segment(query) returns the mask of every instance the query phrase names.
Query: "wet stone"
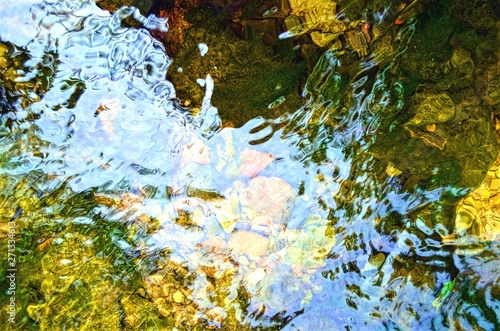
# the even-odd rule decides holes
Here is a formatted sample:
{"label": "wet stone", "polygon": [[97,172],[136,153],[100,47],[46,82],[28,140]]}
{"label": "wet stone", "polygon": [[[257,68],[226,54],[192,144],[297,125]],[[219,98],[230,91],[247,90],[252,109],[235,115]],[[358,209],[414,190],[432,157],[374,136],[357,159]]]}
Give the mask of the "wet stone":
{"label": "wet stone", "polygon": [[184,300],[184,296],[182,292],[181,291],[177,291],[172,294],[172,298],[175,303],[182,303]]}
{"label": "wet stone", "polygon": [[457,69],[460,72],[467,74],[472,74],[472,72],[474,68],[474,63],[470,56],[470,53],[463,49],[459,48],[455,49],[450,60],[450,63],[452,67]]}
{"label": "wet stone", "polygon": [[494,191],[498,191],[500,188],[500,179],[495,179],[491,182],[490,189],[490,190]]}
{"label": "wet stone", "polygon": [[268,249],[269,245],[269,239],[265,237],[254,232],[248,231],[236,231],[231,234],[228,243],[228,247],[238,254],[246,254],[255,259],[255,258],[265,255]]}
{"label": "wet stone", "polygon": [[310,35],[312,40],[317,46],[322,47],[326,46],[336,38],[338,37],[338,34],[328,33],[322,33],[317,31],[313,31]]}
{"label": "wet stone", "polygon": [[274,159],[273,154],[261,152],[247,148],[245,148],[240,154],[240,158],[241,162],[238,171],[243,175],[249,177],[254,177],[270,164],[271,164]]}
{"label": "wet stone", "polygon": [[475,235],[490,239],[499,237],[500,231],[500,181],[497,177],[498,168],[500,164],[500,160],[498,159],[491,167],[483,181],[477,189],[470,193],[458,203],[456,210],[455,223],[455,227],[458,234]]}
{"label": "wet stone", "polygon": [[300,20],[297,16],[293,15],[290,15],[285,18],[284,23],[286,30],[291,30],[295,28],[301,24]]}
{"label": "wet stone", "polygon": [[455,104],[449,95],[445,93],[434,94],[430,93],[419,93],[415,95],[416,106],[415,107],[415,116],[406,124],[417,126],[425,126],[429,124],[444,123],[452,119],[455,115]]}
{"label": "wet stone", "polygon": [[500,102],[500,66],[494,65],[489,68],[486,72],[486,84],[487,84],[485,100],[492,106],[497,106]]}
{"label": "wet stone", "polygon": [[346,41],[350,47],[351,48],[361,57],[367,56],[368,52],[368,43],[366,38],[362,31],[357,29],[353,29],[348,31],[344,34],[346,38]]}
{"label": "wet stone", "polygon": [[240,195],[240,201],[243,207],[247,207],[262,215],[266,215],[272,218],[274,224],[283,224],[288,221],[295,198],[295,190],[283,179],[275,177],[268,178],[268,177],[259,176],[254,178],[250,181],[249,186],[242,191]]}

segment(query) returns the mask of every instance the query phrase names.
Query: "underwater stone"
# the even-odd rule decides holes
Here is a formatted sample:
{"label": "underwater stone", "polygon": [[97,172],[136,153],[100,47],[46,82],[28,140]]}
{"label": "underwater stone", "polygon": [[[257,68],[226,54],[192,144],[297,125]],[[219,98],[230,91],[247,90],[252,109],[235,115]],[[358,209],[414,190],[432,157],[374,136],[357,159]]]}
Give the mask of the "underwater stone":
{"label": "underwater stone", "polygon": [[430,93],[419,93],[415,95],[416,106],[415,109],[415,116],[407,123],[408,125],[423,126],[430,124],[447,122],[455,116],[455,104],[449,95],[445,93],[434,94]]}
{"label": "underwater stone", "polygon": [[205,145],[203,141],[197,138],[193,137],[189,143],[183,147],[182,152],[181,167],[190,162],[195,162],[201,164],[206,164],[210,163],[210,159],[209,154],[210,148]]}
{"label": "underwater stone", "polygon": [[500,66],[496,65],[490,66],[486,72],[486,84],[487,84],[485,100],[492,106],[497,106],[500,102]]}
{"label": "underwater stone", "polygon": [[359,29],[353,29],[348,31],[344,33],[346,40],[346,41],[349,45],[360,57],[365,57],[368,53],[368,42],[364,33]]}
{"label": "underwater stone", "polygon": [[324,260],[335,244],[336,240],[334,234],[330,232],[326,220],[322,219],[320,215],[316,214],[312,214],[304,225],[303,229],[299,230],[287,230],[291,233],[291,238],[296,237],[290,241],[292,241],[290,245],[286,250],[284,257],[284,261],[298,268],[303,268],[307,269],[319,267],[324,265]]}
{"label": "underwater stone", "polygon": [[479,236],[491,240],[500,237],[500,183],[497,174],[500,164],[500,154],[496,161],[489,169],[483,181],[476,190],[470,193],[458,203],[455,213],[455,230],[458,235],[474,235]]}
{"label": "underwater stone", "polygon": [[336,38],[338,37],[338,34],[330,33],[322,33],[318,31],[314,31],[310,33],[311,40],[312,38],[313,43],[320,47],[324,47],[325,46],[331,42]]}
{"label": "underwater stone", "polygon": [[212,202],[212,210],[216,215],[219,223],[226,233],[230,233],[233,231],[241,216],[240,212],[238,196],[237,192],[233,190],[226,194],[226,199],[222,199]]}
{"label": "underwater stone", "polygon": [[275,177],[268,178],[268,177],[259,176],[252,179],[248,187],[243,190],[240,195],[240,200],[242,207],[247,207],[247,209],[254,210],[257,214],[270,216],[273,220],[273,224],[283,224],[287,222],[291,212],[295,198],[295,191],[288,182],[283,179]]}
{"label": "underwater stone", "polygon": [[465,50],[461,48],[458,48],[454,50],[450,60],[450,63],[452,67],[458,69],[459,72],[467,74],[472,74],[473,68],[474,70],[474,63],[470,56],[470,53]]}
{"label": "underwater stone", "polygon": [[409,133],[412,138],[414,138],[421,139],[426,145],[438,148],[442,151],[447,141],[445,138],[438,134],[434,132],[428,131],[424,131],[419,128],[415,127],[406,127],[407,132]]}
{"label": "underwater stone", "polygon": [[254,177],[259,173],[271,163],[273,162],[274,158],[273,154],[256,151],[248,148],[245,148],[240,154],[240,158],[241,162],[239,168],[239,172],[243,175],[249,177]]}
{"label": "underwater stone", "polygon": [[269,239],[265,237],[254,232],[248,231],[236,231],[231,234],[228,243],[228,247],[232,249],[235,252],[241,254],[246,254],[253,258],[256,258],[260,256],[265,255],[269,246]]}
{"label": "underwater stone", "polygon": [[208,47],[207,44],[203,43],[199,43],[198,46],[198,48],[202,57],[206,55],[208,51]]}
{"label": "underwater stone", "polygon": [[204,251],[210,251],[217,254],[222,253],[227,250],[227,244],[225,240],[218,236],[215,236],[209,239],[208,239],[200,244],[200,248]]}
{"label": "underwater stone", "polygon": [[291,30],[296,27],[301,25],[300,19],[296,16],[294,15],[290,15],[285,18],[284,23],[286,30]]}
{"label": "underwater stone", "polygon": [[184,300],[184,294],[180,291],[178,290],[172,294],[172,298],[174,302],[178,303],[182,303]]}

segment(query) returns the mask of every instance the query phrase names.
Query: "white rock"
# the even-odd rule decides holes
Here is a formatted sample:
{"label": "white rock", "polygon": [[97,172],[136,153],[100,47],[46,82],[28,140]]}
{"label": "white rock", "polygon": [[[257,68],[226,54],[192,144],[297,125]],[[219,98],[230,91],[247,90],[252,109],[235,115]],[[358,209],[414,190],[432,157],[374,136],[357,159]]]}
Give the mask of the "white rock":
{"label": "white rock", "polygon": [[256,269],[247,276],[246,278],[249,285],[254,285],[258,283],[260,281],[266,276],[266,272],[264,268],[261,267]]}
{"label": "white rock", "polygon": [[198,46],[198,48],[200,52],[201,56],[203,56],[208,52],[208,48],[207,44],[203,43],[199,43]]}
{"label": "white rock", "polygon": [[195,81],[202,87],[206,86],[205,85],[205,79],[202,79],[200,78]]}

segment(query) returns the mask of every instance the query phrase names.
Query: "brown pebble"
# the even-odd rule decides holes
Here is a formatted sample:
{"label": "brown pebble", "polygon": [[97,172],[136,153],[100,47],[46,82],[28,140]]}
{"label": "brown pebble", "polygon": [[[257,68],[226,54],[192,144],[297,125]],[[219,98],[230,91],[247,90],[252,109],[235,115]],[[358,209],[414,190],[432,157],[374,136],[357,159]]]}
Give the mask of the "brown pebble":
{"label": "brown pebble", "polygon": [[436,128],[436,124],[432,123],[434,124],[429,124],[426,126],[426,130],[429,132],[435,132]]}

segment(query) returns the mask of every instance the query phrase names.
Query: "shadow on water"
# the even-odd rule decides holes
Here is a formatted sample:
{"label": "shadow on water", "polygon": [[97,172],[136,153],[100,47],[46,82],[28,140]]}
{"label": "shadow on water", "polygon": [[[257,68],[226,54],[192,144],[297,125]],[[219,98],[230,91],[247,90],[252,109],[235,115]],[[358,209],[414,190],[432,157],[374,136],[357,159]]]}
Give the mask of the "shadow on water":
{"label": "shadow on water", "polygon": [[[471,233],[456,225],[456,204],[481,183],[498,152],[487,105],[474,94],[450,95],[445,90],[428,90],[434,71],[428,68],[411,79],[403,73],[414,59],[410,48],[424,43],[419,34],[428,35],[420,21],[448,10],[436,5],[396,27],[379,13],[378,28],[385,33],[371,42],[372,52],[362,57],[348,46],[325,50],[305,84],[302,108],[275,119],[254,118],[240,128],[224,128],[210,97],[217,86],[209,75],[203,79],[205,91],[197,114],[180,105],[173,85],[165,79],[171,61],[158,41],[153,39],[147,29],[166,29],[165,22],[153,16],[146,18],[132,7],[123,7],[111,15],[89,2],[1,2],[1,8],[10,8],[0,16],[1,146],[1,242],[11,255],[2,254],[2,285],[2,327],[21,330],[116,329],[165,330],[245,329],[266,330],[384,330],[499,329],[500,310],[498,280],[499,253],[498,233]],[[469,58],[451,50],[449,63],[441,67],[441,79],[468,77]],[[124,27],[123,19],[136,19],[144,28]],[[470,92],[475,87],[451,85],[451,90]],[[437,104],[443,111],[432,113]]]}

